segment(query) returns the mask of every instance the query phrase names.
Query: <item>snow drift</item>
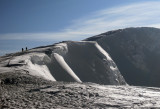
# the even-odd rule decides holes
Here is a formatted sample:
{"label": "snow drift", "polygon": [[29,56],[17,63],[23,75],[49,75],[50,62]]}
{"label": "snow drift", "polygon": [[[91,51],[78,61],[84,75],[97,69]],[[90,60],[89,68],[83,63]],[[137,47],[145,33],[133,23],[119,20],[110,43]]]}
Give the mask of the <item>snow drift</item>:
{"label": "snow drift", "polygon": [[8,55],[1,57],[0,58],[0,73],[11,72],[21,72],[26,73],[32,75],[40,76],[46,79],[54,81],[82,82],[92,82],[102,84],[119,85],[126,84],[126,83],[123,77],[120,73],[116,65],[107,52],[97,43],[93,41],[82,41],[78,42],[70,41],[66,41],[68,42],[64,42],[48,46],[38,47],[22,53],[17,53]]}
{"label": "snow drift", "polygon": [[54,56],[57,61],[66,72],[68,72],[69,75],[72,76],[73,79],[78,82],[82,82],[72,70],[68,65],[63,58],[63,57],[56,53],[54,53]]}

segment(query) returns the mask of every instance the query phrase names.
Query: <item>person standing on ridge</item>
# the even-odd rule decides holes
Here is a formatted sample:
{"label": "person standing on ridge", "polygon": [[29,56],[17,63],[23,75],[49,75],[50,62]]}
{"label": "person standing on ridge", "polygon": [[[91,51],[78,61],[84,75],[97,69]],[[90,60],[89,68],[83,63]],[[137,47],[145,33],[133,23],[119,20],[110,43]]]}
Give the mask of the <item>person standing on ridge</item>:
{"label": "person standing on ridge", "polygon": [[26,51],[28,51],[28,48],[26,46]]}
{"label": "person standing on ridge", "polygon": [[22,49],[22,53],[24,51],[23,47]]}

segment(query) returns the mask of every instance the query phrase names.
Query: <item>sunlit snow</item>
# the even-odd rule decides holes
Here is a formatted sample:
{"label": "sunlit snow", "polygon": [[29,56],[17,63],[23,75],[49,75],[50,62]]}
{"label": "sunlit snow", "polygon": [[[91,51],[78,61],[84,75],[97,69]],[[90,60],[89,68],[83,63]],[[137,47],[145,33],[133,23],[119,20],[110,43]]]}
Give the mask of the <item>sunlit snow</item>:
{"label": "sunlit snow", "polygon": [[68,74],[71,74],[69,75],[73,77],[75,81],[80,82],[82,82],[78,77],[72,70],[68,65],[63,58],[63,57],[56,53],[54,53],[54,56],[55,58],[62,67],[62,68],[66,70]]}

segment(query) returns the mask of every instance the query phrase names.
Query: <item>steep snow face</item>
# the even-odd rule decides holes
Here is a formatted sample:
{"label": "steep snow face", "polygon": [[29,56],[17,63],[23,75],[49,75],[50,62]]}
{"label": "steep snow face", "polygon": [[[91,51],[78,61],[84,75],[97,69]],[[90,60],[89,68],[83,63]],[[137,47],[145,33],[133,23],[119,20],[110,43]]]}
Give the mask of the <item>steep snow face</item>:
{"label": "steep snow face", "polygon": [[160,62],[160,29],[143,27],[141,28],[130,28],[107,32],[90,38],[86,39],[86,41],[96,41],[103,49],[109,53],[117,65],[120,71],[124,77],[127,82],[128,83],[132,85],[140,85],[160,87],[160,78],[159,80],[160,74],[160,66],[159,68]]}
{"label": "steep snow face", "polygon": [[[92,82],[101,84],[118,85],[122,85],[126,84],[126,83],[123,77],[120,73],[116,65],[107,52],[97,43],[93,41],[85,41],[75,42],[71,41],[69,42],[65,42],[49,46],[36,48],[23,53],[18,53],[8,57],[0,58],[0,66],[1,64],[0,70],[2,67],[5,68],[17,70],[20,70],[26,73],[28,73],[34,75],[40,76],[53,81],[60,81],[75,82],[73,81],[80,82]],[[4,58],[10,58],[6,60]]]}
{"label": "steep snow face", "polygon": [[[116,65],[105,50],[98,45],[99,44],[93,41],[85,41],[75,42],[71,41],[73,42],[66,42],[68,49],[67,49],[68,51],[63,57],[65,61],[68,65],[79,78],[81,81],[86,82],[93,82],[101,84],[117,84],[115,85],[122,84],[126,84],[124,79],[120,73]],[[64,74],[67,71],[61,70],[62,71],[56,70],[57,69],[60,69],[60,66],[57,66],[54,61],[53,63],[55,67],[56,65],[56,68],[56,69],[50,69],[53,71],[51,72],[59,72]],[[110,68],[115,68],[115,70],[114,70]],[[54,77],[56,78],[55,75]],[[56,73],[52,73],[54,74]]]}

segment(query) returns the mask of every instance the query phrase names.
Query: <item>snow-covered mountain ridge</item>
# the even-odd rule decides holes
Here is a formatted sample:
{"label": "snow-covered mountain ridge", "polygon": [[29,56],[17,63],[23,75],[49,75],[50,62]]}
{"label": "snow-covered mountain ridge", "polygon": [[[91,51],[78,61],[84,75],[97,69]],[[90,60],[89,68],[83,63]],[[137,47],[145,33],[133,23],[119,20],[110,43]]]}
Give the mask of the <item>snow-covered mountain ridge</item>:
{"label": "snow-covered mountain ridge", "polygon": [[123,77],[120,73],[116,65],[107,52],[97,43],[93,41],[81,41],[77,42],[73,41],[67,41],[69,42],[64,42],[44,47],[40,47],[36,48],[23,52],[21,52],[0,57],[0,73],[11,72],[15,73],[17,72],[26,73],[31,75],[40,76],[48,80],[57,81],[65,81],[72,82],[70,81],[83,82],[92,82],[102,84],[119,85],[126,84],[126,83]]}

